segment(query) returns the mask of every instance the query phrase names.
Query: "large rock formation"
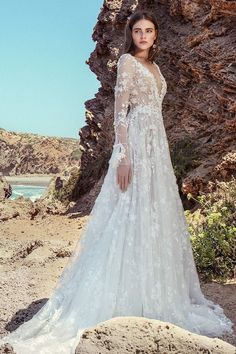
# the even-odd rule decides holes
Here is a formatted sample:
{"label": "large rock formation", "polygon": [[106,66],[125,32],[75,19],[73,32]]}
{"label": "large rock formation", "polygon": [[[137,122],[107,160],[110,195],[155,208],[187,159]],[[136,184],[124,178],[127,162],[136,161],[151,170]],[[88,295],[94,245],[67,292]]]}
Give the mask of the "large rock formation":
{"label": "large rock formation", "polygon": [[70,167],[78,165],[80,160],[81,152],[79,149],[79,139],[56,137],[41,136],[36,134],[9,132],[0,128],[0,172],[6,176],[10,175],[29,174],[54,174],[62,172]]}
{"label": "large rock formation", "polygon": [[96,326],[89,329],[82,333],[82,337],[76,349],[75,354],[90,354],[94,353],[107,354],[126,354],[130,353],[155,354],[173,353],[190,354],[201,353],[224,354],[231,354],[235,353],[235,347],[219,339],[210,338],[192,333],[170,323],[157,320],[140,317],[117,317],[101,323]]}
{"label": "large rock formation", "polygon": [[[192,192],[195,196],[201,190],[207,191],[207,182],[217,180],[230,180],[232,175],[236,176],[236,120],[235,116],[236,108],[236,87],[235,83],[236,71],[236,48],[235,44],[236,28],[235,24],[236,8],[236,1],[216,0],[175,0],[167,1],[141,0],[113,1],[105,0],[99,16],[92,37],[97,44],[87,63],[100,81],[101,87],[95,98],[86,102],[86,125],[79,131],[82,153],[80,174],[73,193],[73,199],[81,201],[90,190],[94,188],[98,190],[97,183],[106,173],[114,137],[113,123],[114,89],[116,70],[116,62],[123,39],[124,28],[127,18],[134,10],[142,8],[153,10],[159,21],[159,39],[161,49],[157,61],[167,81],[168,90],[163,103],[163,112],[165,125],[171,151],[175,151],[175,146],[181,141],[187,140],[195,143],[194,160],[191,167],[182,174],[181,185],[183,193]],[[188,149],[182,153],[188,154]]]}

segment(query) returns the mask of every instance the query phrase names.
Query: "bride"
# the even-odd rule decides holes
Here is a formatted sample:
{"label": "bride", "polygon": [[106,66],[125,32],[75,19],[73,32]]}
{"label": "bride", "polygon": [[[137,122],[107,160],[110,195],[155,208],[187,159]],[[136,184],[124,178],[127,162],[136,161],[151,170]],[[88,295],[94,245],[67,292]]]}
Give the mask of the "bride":
{"label": "bride", "polygon": [[212,337],[232,332],[232,322],[225,315],[220,306],[205,298],[200,288],[199,280],[195,265],[186,221],[170,157],[168,143],[162,117],[162,102],[167,90],[167,85],[158,65],[153,60],[157,49],[158,27],[155,16],[145,11],[139,11],[132,14],[126,26],[125,35],[124,50],[118,61],[115,91],[114,123],[115,139],[107,173],[100,192],[93,207],[90,218],[50,298],[34,317],[0,340],[0,344],[10,342],[17,354],[51,354],[74,353],[82,332],[87,328],[117,316],[140,316],[170,322],[190,331]]}

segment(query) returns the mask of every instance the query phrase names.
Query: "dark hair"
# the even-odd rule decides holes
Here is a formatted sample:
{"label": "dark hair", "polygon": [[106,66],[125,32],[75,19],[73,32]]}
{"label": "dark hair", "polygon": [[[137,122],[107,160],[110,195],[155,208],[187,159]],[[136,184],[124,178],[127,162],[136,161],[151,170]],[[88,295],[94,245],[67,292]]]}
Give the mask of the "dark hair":
{"label": "dark hair", "polygon": [[141,19],[145,19],[151,21],[154,25],[154,26],[157,31],[157,36],[153,44],[155,43],[156,47],[151,46],[149,50],[148,58],[152,63],[155,59],[155,57],[159,50],[158,41],[158,23],[155,15],[151,12],[147,10],[138,10],[131,14],[131,16],[129,17],[125,27],[125,37],[121,52],[121,54],[127,53],[131,53],[133,56],[135,52],[135,47],[132,36],[132,29],[135,23]]}

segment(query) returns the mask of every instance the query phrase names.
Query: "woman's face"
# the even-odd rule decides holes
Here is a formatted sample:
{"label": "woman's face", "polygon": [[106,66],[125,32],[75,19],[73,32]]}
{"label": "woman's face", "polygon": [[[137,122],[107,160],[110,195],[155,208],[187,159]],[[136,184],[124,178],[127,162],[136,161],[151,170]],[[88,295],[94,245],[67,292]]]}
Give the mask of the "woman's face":
{"label": "woman's face", "polygon": [[138,50],[145,51],[149,49],[153,44],[153,43],[157,36],[157,31],[155,28],[154,24],[150,21],[145,19],[141,19],[134,24],[132,30],[132,35],[133,41],[135,45]]}

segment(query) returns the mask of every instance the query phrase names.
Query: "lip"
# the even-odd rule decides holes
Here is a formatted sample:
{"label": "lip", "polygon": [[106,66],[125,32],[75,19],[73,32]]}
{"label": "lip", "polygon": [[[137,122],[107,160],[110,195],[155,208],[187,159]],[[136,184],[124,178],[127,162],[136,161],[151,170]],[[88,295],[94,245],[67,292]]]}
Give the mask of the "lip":
{"label": "lip", "polygon": [[140,43],[142,44],[143,43],[147,43],[147,41],[141,41]]}

